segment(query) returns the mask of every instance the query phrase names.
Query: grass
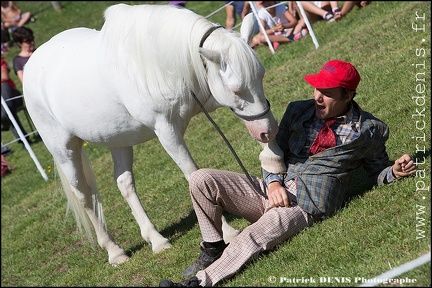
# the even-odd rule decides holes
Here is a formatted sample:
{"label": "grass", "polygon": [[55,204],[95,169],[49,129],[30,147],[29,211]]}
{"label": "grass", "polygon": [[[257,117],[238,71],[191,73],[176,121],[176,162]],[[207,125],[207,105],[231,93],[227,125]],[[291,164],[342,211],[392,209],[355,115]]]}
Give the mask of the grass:
{"label": "grass", "polygon": [[[386,122],[391,129],[386,148],[391,159],[395,159],[405,152],[419,158],[419,174],[382,187],[369,187],[361,173],[353,188],[353,200],[334,217],[307,229],[273,251],[248,264],[236,277],[220,284],[227,287],[256,286],[356,286],[355,277],[371,278],[414,259],[430,251],[430,74],[430,1],[414,2],[374,2],[365,9],[355,9],[339,23],[318,23],[313,27],[320,46],[316,50],[309,36],[294,44],[282,45],[273,56],[267,47],[257,47],[257,54],[266,68],[264,88],[276,118],[281,119],[288,102],[310,98],[313,92],[302,78],[305,74],[316,73],[327,60],[341,58],[356,65],[362,77],[356,98],[361,107]],[[118,243],[133,256],[129,262],[118,267],[109,266],[106,252],[98,247],[93,248],[78,232],[72,214],[66,214],[66,203],[50,155],[41,141],[31,146],[50,179],[45,182],[27,153],[19,144],[10,144],[13,152],[7,159],[15,166],[15,171],[2,180],[1,203],[2,207],[1,286],[155,286],[163,278],[179,280],[182,272],[197,256],[201,236],[187,191],[187,183],[180,170],[164,151],[156,139],[134,147],[136,181],[140,197],[149,216],[163,235],[171,240],[173,248],[154,255],[148,244],[143,241],[138,228],[112,177],[112,161],[106,149],[89,144],[86,148],[92,162],[102,196],[108,227]],[[36,45],[40,45],[57,33],[69,28],[83,26],[100,29],[103,10],[114,2],[72,1],[62,2],[64,12],[56,13],[49,2],[24,2],[17,2],[25,11],[30,10],[36,14],[37,22],[28,25],[35,31]],[[241,171],[225,144],[204,115],[200,113],[190,122],[185,138],[198,166]],[[260,175],[258,156],[261,147],[250,138],[243,124],[227,109],[219,109],[211,114],[229,140],[251,175]],[[401,279],[415,279],[415,283],[401,286],[431,287],[429,263],[397,277]],[[204,16],[224,5],[222,1],[188,2],[188,7]],[[223,25],[225,16],[222,11],[209,19]],[[240,229],[248,225],[244,220],[235,218],[230,223]],[[15,45],[5,57],[9,64],[19,50]],[[2,132],[2,143],[14,139],[10,132]],[[413,23],[426,26],[425,32],[412,30]],[[414,96],[424,96],[425,103],[416,102]],[[426,91],[420,94],[418,84],[425,84]],[[269,282],[270,276],[276,277],[276,282]],[[424,117],[414,116],[423,110]],[[425,20],[415,17],[424,13]],[[425,127],[418,126],[422,120],[426,123]],[[139,4],[144,2],[124,2],[130,4]],[[393,283],[381,286],[398,286]]]}

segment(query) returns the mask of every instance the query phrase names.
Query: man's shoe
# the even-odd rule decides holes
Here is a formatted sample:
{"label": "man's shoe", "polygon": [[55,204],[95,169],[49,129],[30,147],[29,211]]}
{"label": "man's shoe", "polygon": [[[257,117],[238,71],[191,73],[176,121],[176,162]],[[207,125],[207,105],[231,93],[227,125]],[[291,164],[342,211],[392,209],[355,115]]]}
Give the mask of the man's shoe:
{"label": "man's shoe", "polygon": [[199,283],[202,282],[196,278],[198,277],[191,277],[191,278],[179,283],[175,283],[168,279],[160,281],[159,286],[160,287],[200,287]]}
{"label": "man's shoe", "polygon": [[197,272],[204,269],[220,258],[224,250],[228,245],[224,243],[223,244],[216,248],[206,248],[203,241],[200,245],[201,252],[198,258],[184,271],[183,276],[185,278],[195,275]]}

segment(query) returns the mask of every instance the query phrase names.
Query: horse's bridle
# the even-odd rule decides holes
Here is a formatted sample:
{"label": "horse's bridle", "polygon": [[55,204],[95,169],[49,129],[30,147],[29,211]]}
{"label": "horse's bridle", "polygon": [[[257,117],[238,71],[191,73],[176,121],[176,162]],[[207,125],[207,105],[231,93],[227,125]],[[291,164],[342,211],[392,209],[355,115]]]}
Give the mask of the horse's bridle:
{"label": "horse's bridle", "polygon": [[[242,163],[238,156],[229,142],[223,133],[218,126],[213,120],[203,105],[193,91],[191,91],[193,97],[196,101],[200,107],[203,112],[221,136],[229,148],[248,179],[251,183],[257,193],[262,196],[266,199],[269,199],[265,192],[262,191],[256,184]],[[270,111],[270,103],[266,98],[267,104],[267,108],[262,112],[256,115],[242,115],[235,112],[233,108],[230,108],[234,114],[243,119],[248,121],[256,119],[262,117]],[[213,31],[219,28],[223,28],[223,26],[214,26],[207,31],[203,36],[198,47],[202,48],[203,44],[205,41]],[[264,190],[266,186],[263,182],[263,184]]]}
{"label": "horse's bridle", "polygon": [[[239,113],[238,113],[232,108],[230,108],[234,114],[243,119],[247,121],[251,121],[259,118],[263,116],[269,112],[270,110],[270,102],[266,98],[267,106],[262,112],[255,115],[243,115]],[[210,35],[211,33],[217,29],[225,27],[218,25],[215,26],[211,27],[203,36],[200,42],[199,46],[201,49],[205,41]],[[206,66],[205,64],[204,62],[204,66]]]}
{"label": "horse's bridle", "polygon": [[270,104],[268,100],[266,98],[267,105],[266,109],[262,112],[258,114],[254,115],[242,115],[236,112],[235,112],[233,108],[230,108],[234,114],[243,119],[247,121],[251,121],[259,118],[263,116],[269,112],[270,110]]}
{"label": "horse's bridle", "polygon": [[224,28],[223,26],[217,25],[212,27],[203,35],[203,36],[200,42],[199,47],[199,48],[203,48],[202,47],[205,41],[209,36],[212,32],[219,28]]}

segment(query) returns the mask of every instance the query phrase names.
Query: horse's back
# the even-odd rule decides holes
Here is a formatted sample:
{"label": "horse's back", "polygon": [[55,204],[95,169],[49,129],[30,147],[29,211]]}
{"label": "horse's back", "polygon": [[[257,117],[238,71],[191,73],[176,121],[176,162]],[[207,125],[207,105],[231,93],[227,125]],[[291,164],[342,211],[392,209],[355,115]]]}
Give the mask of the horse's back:
{"label": "horse's back", "polygon": [[32,93],[26,93],[26,100],[31,101],[37,94],[37,90],[52,91],[56,86],[52,84],[59,81],[66,85],[66,83],[78,81],[80,76],[82,81],[85,76],[81,73],[89,73],[92,65],[86,66],[82,64],[89,64],[88,60],[98,55],[95,46],[95,39],[98,32],[95,30],[84,28],[76,28],[61,32],[42,45],[34,52],[25,66],[24,82],[24,88]]}
{"label": "horse's back", "polygon": [[[123,105],[117,100],[119,92],[114,79],[117,75],[109,68],[99,44],[99,32],[95,30],[84,28],[67,30],[55,36],[38,48],[33,54],[26,65],[24,76],[24,94],[29,112],[37,128],[41,135],[56,131],[76,136],[86,141],[103,145],[116,146],[135,144],[152,137],[152,132],[147,129],[138,121],[131,116]],[[129,134],[131,130],[142,133]],[[132,143],[124,143],[125,139],[129,139]]]}
{"label": "horse's back", "polygon": [[71,100],[81,101],[80,97],[84,97],[79,91],[99,78],[94,76],[96,72],[94,62],[97,62],[98,53],[96,47],[97,36],[99,32],[95,30],[84,28],[75,28],[60,33],[55,36],[35,50],[25,67],[24,80],[24,95],[30,111],[33,106],[38,106],[39,109],[56,110],[55,106],[67,106]]}
{"label": "horse's back", "polygon": [[[193,88],[206,94],[208,88],[205,82],[205,69],[198,51],[199,42],[207,30],[213,26],[209,21],[187,9],[174,8],[168,5],[143,5],[131,6],[123,4],[110,6],[105,12],[105,22],[100,31],[86,28],[77,28],[64,31],[39,47],[33,54],[26,66],[24,77],[24,94],[30,115],[34,118],[35,125],[48,130],[56,123],[58,128],[89,142],[104,145],[132,145],[143,142],[154,136],[155,127],[162,122],[166,126],[168,122],[187,123],[198,111],[191,103],[190,92]],[[183,129],[187,125],[177,124]]]}
{"label": "horse's back", "polygon": [[[83,64],[82,60],[88,59],[95,55],[97,51],[95,50],[96,44],[95,42],[98,31],[86,28],[75,28],[60,33],[55,36],[35,50],[31,57],[27,63],[25,69],[26,85],[30,85],[33,83],[33,79],[39,77],[39,81],[45,81],[42,79],[55,79],[62,66],[64,68],[78,66]],[[68,73],[68,70],[63,70],[60,74]],[[34,85],[38,85],[42,83],[40,82]]]}
{"label": "horse's back", "polygon": [[[48,100],[61,94],[64,102],[74,101],[87,103],[87,107],[95,103],[88,103],[90,96],[94,99],[110,96],[111,100],[129,105],[127,108],[135,117],[139,117],[143,107],[139,106],[138,99],[144,105],[163,113],[178,101],[178,97],[185,92],[184,79],[192,74],[190,66],[188,44],[185,36],[173,35],[173,27],[184,33],[189,33],[187,28],[190,18],[201,17],[186,9],[180,9],[167,5],[132,5],[118,4],[107,8],[105,12],[105,23],[100,31],[86,28],[77,28],[64,31],[55,36],[38,48],[33,54],[26,66],[25,84],[29,101],[33,98]],[[195,17],[185,17],[188,15],[195,15]],[[37,95],[43,93],[51,95]],[[95,90],[90,92],[88,88]]]}

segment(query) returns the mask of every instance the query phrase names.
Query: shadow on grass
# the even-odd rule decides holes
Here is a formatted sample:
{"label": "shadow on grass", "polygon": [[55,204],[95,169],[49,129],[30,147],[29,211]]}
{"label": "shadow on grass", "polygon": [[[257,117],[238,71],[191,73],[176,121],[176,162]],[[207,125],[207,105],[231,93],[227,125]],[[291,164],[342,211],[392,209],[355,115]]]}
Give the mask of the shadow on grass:
{"label": "shadow on grass", "polygon": [[[194,210],[191,210],[188,215],[182,218],[178,221],[172,224],[166,228],[160,231],[159,230],[160,234],[169,239],[170,239],[171,244],[175,243],[177,239],[182,237],[189,231],[194,227],[197,222],[197,218]],[[132,254],[142,249],[147,244],[143,242],[142,243],[126,249],[126,252],[129,257],[132,257]]]}
{"label": "shadow on grass", "polygon": [[195,213],[194,210],[191,210],[188,215],[182,218],[178,221],[174,223],[173,223],[169,226],[161,231],[161,235],[162,234],[166,237],[170,238],[172,242],[176,242],[175,241],[183,236],[194,227],[197,222],[197,218]]}

